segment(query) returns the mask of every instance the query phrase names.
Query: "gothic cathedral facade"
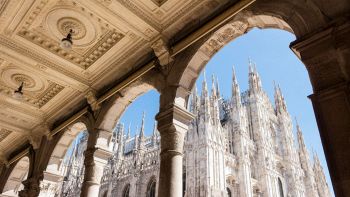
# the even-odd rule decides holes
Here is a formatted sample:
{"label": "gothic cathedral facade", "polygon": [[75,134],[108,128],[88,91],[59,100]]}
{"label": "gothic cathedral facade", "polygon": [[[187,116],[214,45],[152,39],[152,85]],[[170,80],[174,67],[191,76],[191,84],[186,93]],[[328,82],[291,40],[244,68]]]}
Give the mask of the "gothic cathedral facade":
{"label": "gothic cathedral facade", "polygon": [[[331,197],[330,191],[321,165],[317,155],[313,153],[313,163],[304,142],[302,132],[298,124],[296,126],[296,144],[293,132],[292,119],[287,110],[286,104],[280,88],[275,86],[274,106],[270,101],[267,95],[262,88],[261,80],[254,64],[249,63],[249,89],[241,94],[234,71],[232,81],[232,95],[230,99],[223,99],[220,95],[219,86],[217,81],[213,76],[211,92],[208,91],[206,79],[203,80],[201,94],[199,95],[195,87],[191,96],[190,111],[197,116],[192,122],[185,139],[183,170],[183,196],[189,197]],[[113,137],[114,147],[114,154],[105,167],[100,190],[100,197],[157,197],[157,191],[159,171],[160,138],[155,124],[152,136],[145,136],[144,117],[141,126],[137,131],[135,136],[130,136],[131,129],[125,129],[122,123],[117,124]],[[57,187],[60,191],[50,191],[54,193],[66,196],[74,196],[79,195],[73,192],[79,190],[81,180]],[[71,173],[64,179],[71,180],[71,176],[82,177],[82,170],[74,169],[78,175]],[[77,162],[71,161],[66,164],[70,165]],[[81,151],[81,148],[74,148],[75,151]],[[50,195],[43,190],[42,194]],[[80,146],[87,146],[83,142]]]}

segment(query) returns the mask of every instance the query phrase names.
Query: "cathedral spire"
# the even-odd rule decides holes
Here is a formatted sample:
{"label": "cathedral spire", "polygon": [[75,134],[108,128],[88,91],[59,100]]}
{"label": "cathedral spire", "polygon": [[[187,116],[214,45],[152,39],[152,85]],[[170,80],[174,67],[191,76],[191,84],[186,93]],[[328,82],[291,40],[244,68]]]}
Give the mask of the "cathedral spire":
{"label": "cathedral spire", "polygon": [[249,89],[251,93],[256,93],[260,91],[261,91],[262,87],[260,77],[258,73],[256,68],[256,64],[252,62],[250,58],[249,59],[249,64],[248,62],[249,70],[249,77],[248,75],[249,81]]}
{"label": "cathedral spire", "polygon": [[297,137],[298,141],[299,149],[304,152],[307,151],[306,144],[305,146],[303,135],[301,129],[297,120],[296,118],[295,121],[296,121]]}
{"label": "cathedral spire", "polygon": [[256,83],[255,74],[253,67],[253,65],[250,58],[249,59],[248,65],[249,69],[248,77],[249,85],[249,89],[250,91],[254,91],[256,86],[255,87]]}
{"label": "cathedral spire", "polygon": [[206,78],[206,72],[204,69],[204,75],[203,79],[204,77],[202,84],[202,94],[201,92],[202,96],[202,99],[205,99],[208,95],[208,88]]}
{"label": "cathedral spire", "polygon": [[118,124],[118,148],[117,150],[118,158],[121,158],[123,153],[124,143],[124,124]]}
{"label": "cathedral spire", "polygon": [[218,101],[219,97],[217,95],[216,81],[215,79],[216,79],[214,75],[212,75],[212,86],[211,103],[211,112],[213,124],[218,125],[220,123],[219,108],[219,103]]}
{"label": "cathedral spire", "polygon": [[249,69],[249,73],[254,73],[253,65],[252,61],[250,57],[248,57],[248,63]]}
{"label": "cathedral spire", "polygon": [[145,112],[143,112],[142,119],[141,127],[140,130],[140,134],[139,135],[140,139],[143,138],[144,138],[144,134],[145,120]]}
{"label": "cathedral spire", "polygon": [[209,100],[208,89],[206,79],[206,73],[204,69],[204,78],[202,84],[201,101],[201,113],[204,121],[207,122],[209,121],[210,117],[210,104]]}
{"label": "cathedral spire", "polygon": [[240,91],[238,83],[236,77],[234,66],[232,66],[232,73],[233,71],[232,78],[232,102],[233,106],[234,106],[238,107],[241,103]]}
{"label": "cathedral spire", "polygon": [[152,136],[152,144],[155,145],[157,140],[157,131],[158,133],[157,128],[157,120],[156,122],[155,120],[154,125]]}
{"label": "cathedral spire", "polygon": [[139,137],[138,144],[138,149],[143,149],[145,140],[144,139],[145,136],[144,135],[145,119],[145,112],[143,112],[142,119],[141,127],[140,129],[140,133],[138,137]]}
{"label": "cathedral spire", "polygon": [[315,175],[315,179],[317,190],[318,188],[319,193],[322,193],[322,196],[331,196],[328,184],[327,183],[325,175],[321,164],[318,156],[316,152],[314,150],[313,153],[313,161],[314,159],[313,171]]}
{"label": "cathedral spire", "polygon": [[118,130],[117,134],[117,138],[119,144],[123,139],[124,137],[124,124],[122,123],[117,123],[117,132]]}
{"label": "cathedral spire", "polygon": [[279,85],[276,86],[275,81],[274,83],[274,93],[275,105],[276,111],[277,113],[286,112],[287,110],[286,105],[281,89]]}
{"label": "cathedral spire", "polygon": [[212,88],[211,86],[212,90],[211,89],[212,93],[211,91],[212,94],[212,96],[211,94],[212,98],[218,98],[217,95],[217,93],[215,78],[214,74],[212,74]]}
{"label": "cathedral spire", "polygon": [[319,158],[316,152],[313,150],[313,155],[314,165],[318,167],[322,168]]}
{"label": "cathedral spire", "polygon": [[127,139],[130,139],[131,135],[131,122],[129,122],[128,132],[127,135]]}
{"label": "cathedral spire", "polygon": [[137,150],[139,146],[139,139],[136,133],[135,132],[134,143],[134,150]]}
{"label": "cathedral spire", "polygon": [[195,84],[193,89],[191,97],[192,97],[191,104],[191,109],[190,109],[192,113],[197,113],[199,105],[199,100],[198,96],[197,85]]}
{"label": "cathedral spire", "polygon": [[220,92],[219,81],[217,76],[216,79],[216,86],[217,94],[217,98],[220,98],[221,97]]}

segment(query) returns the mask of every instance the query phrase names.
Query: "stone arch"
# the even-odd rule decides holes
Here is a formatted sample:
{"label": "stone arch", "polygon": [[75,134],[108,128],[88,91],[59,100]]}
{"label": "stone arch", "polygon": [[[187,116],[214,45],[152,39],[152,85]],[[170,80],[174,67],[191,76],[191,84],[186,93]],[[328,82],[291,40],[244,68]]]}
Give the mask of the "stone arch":
{"label": "stone arch", "polygon": [[279,192],[279,197],[284,197],[285,196],[285,192],[284,187],[282,181],[280,177],[277,177],[278,190]]}
{"label": "stone arch", "polygon": [[129,183],[125,185],[122,191],[122,197],[129,197],[130,193],[130,187],[131,187]]}
{"label": "stone arch", "polygon": [[175,65],[170,74],[172,76],[168,78],[168,83],[173,84],[181,88],[176,88],[175,92],[172,96],[176,102],[180,98],[185,100],[177,103],[186,107],[189,93],[200,73],[206,64],[215,54],[217,52],[227,44],[236,38],[246,33],[253,28],[272,28],[284,30],[295,34],[297,38],[299,38],[317,29],[328,22],[315,3],[309,2],[305,2],[298,0],[292,2],[280,0],[272,2],[258,1],[242,11],[213,32],[199,40],[190,47],[178,54],[175,58]]}
{"label": "stone arch", "polygon": [[155,176],[152,176],[149,180],[147,186],[146,197],[155,197],[156,195],[157,181],[155,180],[157,180]]}
{"label": "stone arch", "polygon": [[73,141],[79,134],[80,132],[84,131],[88,130],[87,129],[86,125],[82,122],[76,122],[69,126],[68,127],[68,128],[63,131],[52,152],[47,166],[47,170],[54,171],[58,171],[60,167],[63,158],[67,152],[67,151],[69,147]]}
{"label": "stone arch", "polygon": [[29,172],[30,164],[30,160],[28,156],[26,156],[17,161],[17,162],[14,166],[9,175],[6,183],[3,189],[1,194],[3,195],[10,196],[18,196],[18,192],[22,190],[23,188],[22,181],[24,181],[27,177]]}
{"label": "stone arch", "polygon": [[50,155],[44,173],[44,178],[41,184],[42,189],[41,190],[41,195],[54,195],[61,187],[64,180],[65,170],[64,172],[63,165],[64,159],[71,145],[77,138],[82,132],[86,132],[87,135],[89,126],[87,122],[81,119],[70,125],[59,133],[53,136],[51,147],[52,147],[52,151],[47,155]]}
{"label": "stone arch", "polygon": [[238,183],[237,177],[232,174],[231,174],[227,176],[226,177],[226,187],[228,195],[230,191],[231,196],[240,196],[239,181]]}
{"label": "stone arch", "polygon": [[151,90],[156,89],[148,83],[147,83],[142,80],[137,80],[139,81],[134,82],[120,91],[103,104],[101,111],[96,122],[97,128],[102,130],[109,131],[113,130],[117,122],[128,106],[137,98],[147,92]]}
{"label": "stone arch", "polygon": [[102,196],[103,197],[107,197],[108,193],[108,191],[105,191]]}
{"label": "stone arch", "polygon": [[[203,69],[209,60],[221,49],[230,42],[242,35],[246,33],[250,30],[255,27],[260,28],[272,28],[284,30],[293,33],[292,29],[286,22],[279,18],[273,16],[265,15],[255,15],[251,12],[246,11],[236,16],[232,21],[223,26],[212,34],[210,37],[205,39],[193,54],[193,55],[189,60],[185,68],[180,77],[178,82],[179,86],[187,90],[191,90],[195,83],[200,73]],[[178,89],[177,96],[180,96],[181,93]]]}

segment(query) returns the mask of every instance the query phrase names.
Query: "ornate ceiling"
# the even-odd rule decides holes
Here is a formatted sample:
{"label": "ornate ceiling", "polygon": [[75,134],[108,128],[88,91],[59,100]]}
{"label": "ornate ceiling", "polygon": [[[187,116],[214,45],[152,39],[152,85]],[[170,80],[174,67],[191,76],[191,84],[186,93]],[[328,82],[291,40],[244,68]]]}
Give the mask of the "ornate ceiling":
{"label": "ornate ceiling", "polygon": [[[35,136],[45,132],[50,125],[70,112],[85,101],[85,95],[89,90],[100,91],[134,69],[138,60],[152,52],[151,44],[159,37],[170,39],[188,24],[192,24],[212,13],[221,6],[228,2],[228,0],[10,0],[0,0],[0,127],[0,160],[9,159],[10,154],[29,141]],[[70,29],[74,31],[72,35],[74,44],[72,51],[65,51],[59,47],[60,40],[67,35]],[[19,101],[12,97],[13,91],[17,89],[22,81],[24,84],[24,99]]]}

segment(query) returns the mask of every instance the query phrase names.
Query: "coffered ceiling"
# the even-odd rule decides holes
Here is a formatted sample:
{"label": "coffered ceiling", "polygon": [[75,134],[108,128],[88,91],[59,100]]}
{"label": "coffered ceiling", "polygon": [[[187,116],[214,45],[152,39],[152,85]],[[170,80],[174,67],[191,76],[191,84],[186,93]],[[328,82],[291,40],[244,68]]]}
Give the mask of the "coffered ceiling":
{"label": "coffered ceiling", "polygon": [[[57,120],[74,110],[85,101],[86,92],[91,89],[98,92],[134,69],[139,59],[152,53],[151,43],[159,36],[170,39],[189,24],[195,23],[209,15],[230,0],[0,0],[0,144],[0,159],[6,160],[13,151],[30,140],[30,136],[45,132],[44,125],[50,126]],[[59,48],[60,40],[67,35],[71,28],[73,32],[73,48],[70,52]],[[12,97],[13,93],[19,86],[24,81],[24,100],[17,100]]]}

